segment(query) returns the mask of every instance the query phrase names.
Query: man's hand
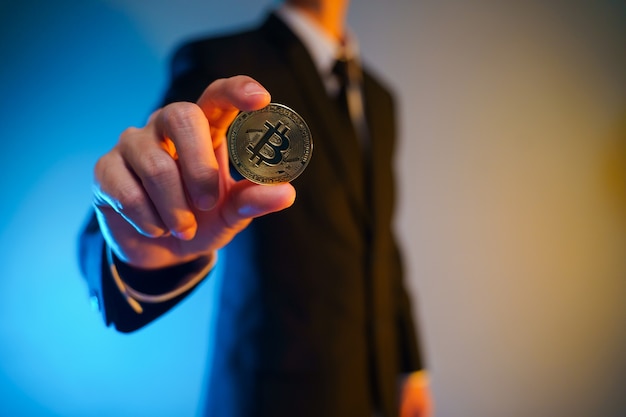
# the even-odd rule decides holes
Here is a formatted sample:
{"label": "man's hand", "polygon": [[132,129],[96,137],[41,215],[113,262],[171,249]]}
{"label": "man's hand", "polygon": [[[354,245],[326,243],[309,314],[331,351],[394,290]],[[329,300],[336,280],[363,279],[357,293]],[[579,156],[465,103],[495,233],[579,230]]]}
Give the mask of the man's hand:
{"label": "man's hand", "polygon": [[400,417],[433,417],[434,413],[433,406],[433,401],[430,390],[428,378],[426,371],[422,371],[414,372],[410,374],[404,379],[401,394],[401,402]]}
{"label": "man's hand", "polygon": [[296,190],[289,184],[267,186],[254,184],[246,180],[237,182],[230,176],[225,136],[228,127],[240,110],[251,111],[265,107],[270,101],[270,94],[250,77],[238,76],[233,78],[217,80],[208,86],[197,103],[174,103],[155,111],[144,128],[130,128],[123,132],[114,148],[98,160],[95,169],[94,193],[96,210],[104,237],[119,259],[135,267],[153,269],[175,265],[207,255],[224,246],[255,217],[287,208],[293,204]]}

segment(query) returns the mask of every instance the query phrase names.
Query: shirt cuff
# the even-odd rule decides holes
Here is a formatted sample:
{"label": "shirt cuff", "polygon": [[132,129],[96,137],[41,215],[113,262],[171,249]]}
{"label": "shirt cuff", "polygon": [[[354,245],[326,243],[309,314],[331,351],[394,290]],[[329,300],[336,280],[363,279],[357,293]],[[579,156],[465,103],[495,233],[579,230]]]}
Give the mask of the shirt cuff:
{"label": "shirt cuff", "polygon": [[163,293],[151,294],[137,290],[129,285],[122,277],[119,272],[116,262],[116,258],[110,247],[106,244],[106,254],[110,272],[116,286],[129,305],[137,314],[141,314],[143,310],[141,303],[157,304],[172,300],[190,290],[200,283],[208,274],[213,268],[217,259],[217,255],[215,251],[208,257],[208,261],[199,271],[190,273],[187,278],[179,282],[177,286]]}

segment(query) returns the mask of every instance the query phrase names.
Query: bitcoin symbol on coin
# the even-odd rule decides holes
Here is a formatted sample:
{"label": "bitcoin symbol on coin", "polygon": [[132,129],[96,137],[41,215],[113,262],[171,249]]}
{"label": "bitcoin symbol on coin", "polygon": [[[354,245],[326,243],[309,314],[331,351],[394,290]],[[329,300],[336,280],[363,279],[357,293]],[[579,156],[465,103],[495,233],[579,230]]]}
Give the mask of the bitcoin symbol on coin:
{"label": "bitcoin symbol on coin", "polygon": [[[288,149],[290,143],[286,134],[290,129],[285,125],[283,131],[278,130],[284,125],[280,120],[275,127],[269,121],[265,121],[265,125],[268,129],[263,136],[257,143],[256,146],[249,145],[245,148],[253,154],[249,159],[252,163],[256,157],[257,161],[253,166],[258,167],[262,161],[263,162],[268,165],[277,165],[282,161],[283,157],[282,152]],[[278,145],[269,140],[275,135],[278,136],[280,141]]]}
{"label": "bitcoin symbol on coin", "polygon": [[254,182],[261,184],[271,184],[291,181],[300,175],[309,163],[313,145],[310,131],[304,120],[294,111],[288,107],[277,103],[271,103],[265,108],[250,112],[241,112],[235,119],[229,128],[227,135],[229,157],[233,165],[242,176]]}

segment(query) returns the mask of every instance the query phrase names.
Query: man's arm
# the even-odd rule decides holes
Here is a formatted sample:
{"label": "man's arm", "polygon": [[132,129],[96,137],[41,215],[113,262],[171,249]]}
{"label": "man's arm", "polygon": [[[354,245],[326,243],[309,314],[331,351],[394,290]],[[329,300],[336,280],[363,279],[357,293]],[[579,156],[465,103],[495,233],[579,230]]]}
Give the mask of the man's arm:
{"label": "man's arm", "polygon": [[[107,257],[107,249],[94,212],[90,212],[88,221],[82,231],[79,242],[79,258],[82,273],[87,282],[92,305],[100,311],[106,324],[115,326],[118,331],[125,332],[135,331],[149,323],[169,310],[194,290],[197,285],[207,276],[207,270],[214,264],[209,260],[208,265],[203,258],[180,266],[149,272],[151,277],[143,277],[144,271],[136,270],[118,261],[111,262],[112,252]],[[141,293],[162,299],[165,295],[165,300],[150,300],[146,302],[133,297],[134,293],[126,294],[121,290],[112,273],[112,266],[115,267],[119,279],[124,276],[123,285]],[[144,282],[143,287],[139,283]]]}
{"label": "man's arm", "polygon": [[[156,111],[143,128],[129,128],[121,135],[117,144],[97,162],[94,173],[94,204],[97,221],[92,218],[81,238],[81,263],[92,294],[97,296],[103,309],[107,323],[114,323],[121,331],[130,331],[142,326],[169,309],[188,294],[193,286],[182,292],[178,290],[200,274],[202,278],[218,250],[225,245],[255,217],[290,207],[295,198],[295,191],[290,184],[263,186],[246,181],[236,181],[230,176],[225,143],[225,132],[239,110],[259,110],[270,102],[269,93],[253,79],[243,76],[217,80],[209,85],[196,103],[184,102],[172,103]],[[164,300],[153,303],[145,299]]]}

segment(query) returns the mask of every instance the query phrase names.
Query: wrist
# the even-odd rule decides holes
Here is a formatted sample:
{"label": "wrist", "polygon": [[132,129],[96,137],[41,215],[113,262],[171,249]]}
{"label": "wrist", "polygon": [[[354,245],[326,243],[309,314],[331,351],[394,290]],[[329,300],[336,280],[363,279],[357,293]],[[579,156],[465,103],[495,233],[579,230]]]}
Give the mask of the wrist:
{"label": "wrist", "polygon": [[217,257],[215,252],[207,256],[203,256],[182,264],[158,269],[146,269],[138,268],[123,262],[117,258],[108,245],[106,251],[109,268],[113,281],[120,292],[136,313],[140,314],[144,311],[141,305],[145,303],[154,304],[168,301],[187,293],[203,280],[215,265]]}

